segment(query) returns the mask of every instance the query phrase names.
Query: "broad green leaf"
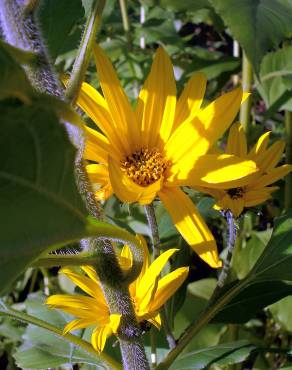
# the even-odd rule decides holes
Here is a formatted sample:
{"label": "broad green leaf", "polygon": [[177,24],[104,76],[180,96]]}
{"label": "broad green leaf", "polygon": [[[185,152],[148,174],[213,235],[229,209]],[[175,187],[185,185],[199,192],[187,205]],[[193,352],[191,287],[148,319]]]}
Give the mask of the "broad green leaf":
{"label": "broad green leaf", "polygon": [[264,55],[270,50],[279,46],[280,42],[291,34],[292,28],[292,0],[210,0],[216,11],[223,19],[225,24],[229,27],[235,39],[237,39],[245,51],[254,68],[258,71],[260,63]]}
{"label": "broad green leaf", "polygon": [[275,224],[273,233],[271,238],[263,253],[260,257],[247,278],[251,281],[259,282],[260,281],[283,280],[292,281],[292,271],[291,267],[292,263],[292,209],[286,215],[275,219]]}
{"label": "broad green leaf", "polygon": [[238,295],[224,306],[211,322],[230,323],[244,323],[255,317],[258,312],[264,308],[288,295],[292,295],[292,285],[279,281],[271,281],[267,282],[261,282],[246,286]]}
{"label": "broad green leaf", "polygon": [[25,102],[30,102],[30,97],[29,97],[32,93],[32,89],[25,74],[24,70],[20,67],[7,50],[1,43],[0,45],[0,69],[1,73],[0,86],[0,100],[5,98],[12,97],[17,98]]}
{"label": "broad green leaf", "polygon": [[211,295],[215,288],[216,284],[216,279],[212,278],[206,278],[190,283],[188,286],[188,292],[193,295],[202,298],[206,300],[210,299]]}
{"label": "broad green leaf", "polygon": [[18,105],[11,107],[4,101],[0,105],[1,114],[0,137],[0,206],[1,210],[0,219],[1,230],[0,237],[0,269],[1,293],[15,277],[48,247],[68,241],[84,237],[87,221],[87,214],[75,183],[74,172],[74,164],[75,150],[71,144],[64,129],[59,122],[55,114],[47,107]]}
{"label": "broad green leaf", "polygon": [[259,91],[265,101],[267,107],[270,107],[278,101],[284,93],[290,90],[290,94],[287,95],[287,99],[278,107],[278,110],[286,109],[288,110],[292,110],[292,87],[288,84],[292,79],[292,46],[287,46],[275,52],[268,53],[263,59],[260,68],[260,76],[258,88]]}
{"label": "broad green leaf", "polygon": [[178,0],[160,0],[161,6],[166,6],[177,11],[187,11],[187,10],[191,11],[195,11],[206,8],[210,8],[211,6],[210,1],[208,0],[195,0],[197,1],[189,0],[182,1]]}
{"label": "broad green leaf", "polygon": [[[42,0],[39,8],[40,10],[38,15],[41,29],[49,50],[51,58],[55,58],[68,48],[68,43],[72,42],[71,36],[74,30],[84,15],[84,11],[81,0],[73,0],[69,2],[64,1],[46,0]],[[74,45],[70,45],[70,48],[74,48]],[[81,30],[79,27],[79,34],[81,34]],[[76,43],[75,48],[79,45]]]}
{"label": "broad green leaf", "polygon": [[281,325],[282,328],[287,331],[292,333],[292,296],[289,296],[268,307],[268,308],[276,322]]}
{"label": "broad green leaf", "polygon": [[183,370],[197,370],[209,368],[212,365],[216,365],[220,367],[243,362],[250,354],[250,353],[256,349],[254,345],[246,341],[239,341],[237,342],[227,343],[212,347],[205,348],[188,353],[181,356],[174,362],[170,368],[172,370],[178,369]]}

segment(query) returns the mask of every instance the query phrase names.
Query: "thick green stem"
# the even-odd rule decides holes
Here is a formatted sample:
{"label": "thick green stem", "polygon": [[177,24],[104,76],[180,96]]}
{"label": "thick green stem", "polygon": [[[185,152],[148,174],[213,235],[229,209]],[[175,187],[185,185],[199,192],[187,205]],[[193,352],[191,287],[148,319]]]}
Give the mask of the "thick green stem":
{"label": "thick green stem", "polygon": [[241,282],[234,286],[223,295],[215,302],[206,308],[200,315],[196,322],[189,326],[188,328],[178,341],[176,346],[156,368],[156,370],[163,370],[168,369],[177,357],[184,349],[193,338],[205,325],[209,323],[222,308],[226,304],[231,301],[232,298],[236,296],[241,289],[248,284],[248,280],[244,280]]}
{"label": "thick green stem", "polygon": [[[252,66],[248,59],[247,58],[245,53],[243,50],[242,71],[242,84],[243,92],[247,93],[251,92],[252,88],[252,83],[253,75]],[[251,99],[249,96],[241,106],[240,113],[240,121],[244,128],[247,135],[249,134],[250,126]]]}
{"label": "thick green stem", "polygon": [[92,8],[87,20],[84,31],[83,35],[75,61],[73,67],[71,75],[66,92],[66,96],[68,100],[74,105],[78,96],[79,91],[87,69],[91,55],[92,49],[95,42],[97,32],[100,25],[101,20],[101,16],[105,4],[105,0],[95,0],[92,4]]}
{"label": "thick green stem", "polygon": [[[157,222],[155,214],[155,212],[153,204],[152,204],[145,206],[145,211],[147,218],[149,227],[151,232],[153,251],[153,257],[154,259],[158,257],[160,253],[159,250],[160,241]],[[176,343],[176,341],[171,330],[167,316],[166,308],[167,307],[163,306],[160,312],[162,324],[165,331],[167,341],[168,341],[169,346],[171,349],[175,347]]]}
{"label": "thick green stem", "polygon": [[32,263],[31,266],[34,267],[46,267],[46,268],[58,266],[75,266],[90,265],[92,266],[96,264],[96,256],[89,256],[80,254],[76,255],[61,255],[55,254],[57,255],[50,255],[47,257],[40,258]]}
{"label": "thick green stem", "polygon": [[58,336],[64,338],[68,342],[82,349],[94,359],[101,360],[108,365],[110,369],[120,370],[121,366],[113,359],[105,353],[100,353],[96,352],[92,346],[87,342],[77,336],[68,333],[64,335],[62,330],[49,323],[29,315],[22,312],[17,311],[9,307],[2,302],[4,301],[0,301],[0,316],[7,316],[13,319],[26,323],[30,324],[35,325],[51,332]]}
{"label": "thick green stem", "polygon": [[[119,331],[119,337],[124,366],[124,370],[148,370],[149,367],[141,337],[141,330],[137,323],[128,290],[128,283],[123,278],[112,244],[106,241],[92,240],[83,242],[91,245],[93,250],[97,252],[96,269],[99,275],[103,290],[111,312],[122,313],[122,320]],[[14,46],[33,52],[37,54],[38,63],[31,65],[28,71],[28,75],[32,84],[41,91],[60,97],[64,95],[63,91],[50,63],[39,31],[32,12],[28,12],[21,0],[3,0],[0,7],[0,19],[3,32],[7,41]],[[84,168],[83,158],[84,138],[80,130],[66,121],[65,126],[72,141],[78,149],[75,165],[76,179],[80,193],[83,197],[90,215],[99,220],[104,220],[103,212],[100,204],[96,202],[88,177]],[[73,74],[74,80],[71,97],[76,96],[81,77],[84,71],[82,57],[78,55],[79,65],[82,71]],[[85,47],[80,46],[79,50],[84,56],[88,56],[90,52],[88,48],[92,46],[95,35],[91,34]],[[91,32],[95,29],[91,27]]]}
{"label": "thick green stem", "polygon": [[[288,164],[292,164],[292,112],[290,111],[285,111],[285,120],[286,142],[286,163]],[[292,208],[292,173],[291,173],[286,176],[285,181],[285,208],[287,209]]]}

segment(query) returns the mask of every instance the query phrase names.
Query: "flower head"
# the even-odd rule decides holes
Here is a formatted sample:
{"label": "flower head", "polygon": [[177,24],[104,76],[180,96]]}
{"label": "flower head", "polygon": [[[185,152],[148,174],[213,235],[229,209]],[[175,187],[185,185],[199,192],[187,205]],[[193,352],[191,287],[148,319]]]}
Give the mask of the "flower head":
{"label": "flower head", "polygon": [[276,167],[282,156],[285,146],[284,142],[280,140],[268,147],[270,131],[262,135],[252,149],[248,153],[246,137],[243,128],[240,123],[236,123],[230,128],[226,149],[226,154],[233,154],[242,158],[248,158],[253,160],[257,165],[260,171],[260,176],[249,180],[247,184],[243,186],[227,189],[211,189],[206,188],[201,190],[206,192],[213,196],[216,200],[215,208],[222,210],[229,210],[233,213],[234,217],[238,217],[242,212],[244,208],[255,206],[271,198],[271,193],[279,188],[276,186],[268,186],[286,176],[292,169],[292,165],[284,165]]}
{"label": "flower head", "polygon": [[77,103],[92,119],[97,125],[101,132],[85,127],[86,137],[85,158],[92,162],[86,166],[92,184],[97,185],[96,196],[99,200],[106,200],[113,192],[122,202],[150,204],[158,195],[170,214],[176,227],[187,242],[203,260],[213,267],[221,266],[217,252],[216,244],[212,235],[204,221],[191,201],[180,188],[180,186],[206,186],[214,188],[232,188],[245,185],[249,177],[254,175],[257,170],[254,162],[248,159],[243,160],[231,155],[206,154],[208,151],[228,127],[236,115],[241,103],[245,98],[240,87],[220,97],[205,107],[201,109],[206,83],[205,77],[200,73],[195,74],[187,84],[178,101],[176,97],[176,89],[172,65],[166,52],[160,47],[155,56],[150,73],[139,95],[136,110],[132,108],[122,88],[111,63],[100,47],[96,46],[94,52],[96,64],[103,96],[87,83],[83,83]]}
{"label": "flower head", "polygon": [[[51,296],[46,300],[46,304],[53,308],[57,308],[62,310],[77,317],[77,318],[66,325],[64,329],[64,333],[74,330],[88,327],[89,326],[95,326],[91,338],[91,343],[96,350],[102,351],[105,345],[107,337],[113,334],[117,334],[121,318],[121,314],[110,314],[98,277],[93,267],[89,266],[81,266],[83,273],[69,268],[63,268],[59,271],[64,274],[89,296],[60,294]],[[147,246],[143,238],[139,237],[144,251],[144,260],[141,272],[137,279],[130,285],[129,289],[137,320],[139,322],[147,321],[160,328],[161,323],[159,314],[159,310],[164,303],[172,296],[185,280],[188,274],[188,267],[181,267],[160,278],[160,273],[169,259],[177,250],[171,249],[162,253],[151,265]],[[128,246],[124,246],[119,258],[122,269],[128,269],[132,264],[132,255]]]}

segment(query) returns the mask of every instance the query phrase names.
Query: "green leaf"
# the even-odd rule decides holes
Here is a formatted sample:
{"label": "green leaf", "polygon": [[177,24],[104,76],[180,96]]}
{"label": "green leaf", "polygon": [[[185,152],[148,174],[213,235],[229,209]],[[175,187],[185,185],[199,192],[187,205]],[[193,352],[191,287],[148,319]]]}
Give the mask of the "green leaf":
{"label": "green leaf", "polygon": [[250,354],[256,347],[248,342],[246,341],[239,341],[237,342],[227,343],[194,351],[181,356],[174,362],[170,368],[172,370],[178,369],[183,370],[198,370],[208,368],[212,365],[216,365],[220,367],[243,362]]}
{"label": "green leaf", "polygon": [[178,0],[160,0],[160,3],[162,7],[168,7],[177,11],[198,11],[198,10],[211,7],[210,1],[208,0],[195,0],[197,1],[191,0],[186,0],[182,1]]}
{"label": "green leaf", "polygon": [[32,89],[29,83],[24,71],[17,63],[6,49],[6,47],[4,48],[2,42],[0,45],[0,68],[1,72],[0,87],[0,100],[5,99],[9,97],[14,97],[19,99],[25,102],[29,102],[30,100],[29,96],[32,94]]}
{"label": "green leaf", "polygon": [[275,321],[285,330],[289,332],[292,332],[292,296],[289,296],[268,307],[268,308],[272,315]]}
{"label": "green leaf", "polygon": [[287,46],[275,52],[272,52],[268,54],[263,58],[260,69],[260,79],[258,89],[268,107],[270,107],[278,101],[284,93],[290,90],[290,94],[288,94],[286,100],[282,102],[278,109],[279,110],[285,109],[292,110],[292,86],[289,86],[289,82],[292,78],[292,46]]}
{"label": "green leaf", "polygon": [[247,278],[257,282],[275,280],[283,280],[292,281],[292,271],[291,267],[292,263],[292,209],[286,215],[275,219],[275,224],[273,233],[271,238],[263,253],[248,276]]}
{"label": "green leaf", "polygon": [[212,321],[212,322],[229,323],[244,323],[256,316],[259,311],[271,304],[289,295],[292,295],[292,285],[279,281],[271,281],[269,282],[261,282],[250,285],[246,287],[233,299],[222,308]]}
{"label": "green leaf", "polygon": [[216,11],[223,19],[225,23],[230,29],[235,39],[237,39],[245,51],[249,59],[253,65],[258,72],[260,63],[263,57],[270,49],[278,47],[280,42],[291,34],[292,26],[292,0],[210,0]]}
{"label": "green leaf", "polygon": [[65,50],[66,50],[68,41],[71,41],[70,36],[84,15],[84,11],[81,0],[72,0],[70,3],[62,1],[48,0],[43,0],[39,8],[40,10],[38,15],[41,29],[49,50],[51,58],[55,58]]}
{"label": "green leaf", "polygon": [[0,243],[0,268],[1,292],[40,254],[48,247],[75,239],[80,239],[86,234],[87,214],[84,205],[75,185],[74,168],[75,149],[70,143],[66,133],[56,116],[50,109],[39,105],[29,106],[19,105],[13,108],[4,101],[0,106],[1,114],[0,137],[0,206],[1,210],[0,219],[1,228]]}

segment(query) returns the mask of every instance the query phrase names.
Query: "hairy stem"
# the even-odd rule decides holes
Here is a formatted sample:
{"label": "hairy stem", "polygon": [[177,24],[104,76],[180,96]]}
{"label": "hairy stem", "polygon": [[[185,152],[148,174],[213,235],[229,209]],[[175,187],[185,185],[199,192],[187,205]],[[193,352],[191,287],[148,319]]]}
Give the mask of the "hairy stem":
{"label": "hairy stem", "polygon": [[231,266],[231,262],[233,254],[236,239],[237,231],[235,220],[231,211],[226,211],[225,214],[226,219],[228,228],[227,250],[227,254],[225,259],[224,264],[219,276],[216,287],[212,295],[211,300],[212,302],[218,295],[218,294],[222,288],[224,286],[228,276],[229,271]]}
{"label": "hairy stem", "polygon": [[[103,290],[111,312],[121,313],[123,316],[119,331],[119,337],[124,366],[124,370],[148,370],[149,366],[146,357],[141,337],[141,330],[137,323],[128,290],[127,283],[122,279],[123,275],[118,262],[111,242],[94,239],[83,243],[91,243],[91,250],[96,250],[97,258],[95,266],[100,278]],[[62,98],[64,93],[60,84],[55,75],[35,20],[35,14],[27,10],[23,0],[3,0],[0,6],[0,17],[2,30],[7,41],[14,46],[36,53],[38,62],[28,68],[28,76],[32,84],[39,90]],[[78,150],[75,163],[77,184],[80,192],[83,197],[90,215],[99,220],[103,220],[104,218],[101,206],[97,203],[85,170],[83,160],[84,138],[80,129],[68,123],[64,123],[70,138]],[[75,97],[84,71],[82,57],[78,55],[79,66],[73,74],[72,90],[69,96]],[[88,57],[95,35],[88,35],[88,38],[82,41],[91,40],[86,47],[79,47],[79,52]],[[91,33],[95,28],[91,27]],[[78,68],[82,69],[77,73]]]}
{"label": "hairy stem", "polygon": [[101,20],[101,16],[105,4],[105,0],[97,0],[92,3],[92,8],[89,16],[87,20],[82,38],[78,52],[73,67],[71,75],[66,92],[66,96],[68,100],[74,105],[78,96],[79,91],[87,69],[91,55],[92,49],[95,42],[97,31],[100,25]]}
{"label": "hairy stem", "polygon": [[[245,53],[243,50],[242,69],[242,84],[243,92],[247,92],[247,93],[251,92],[252,86],[253,73],[251,64],[247,58]],[[251,99],[249,96],[241,106],[240,113],[240,121],[244,128],[247,135],[249,134],[250,128],[250,123],[251,103]]]}
{"label": "hairy stem", "polygon": [[[145,211],[148,223],[151,233],[153,252],[153,257],[154,259],[158,257],[159,255],[159,249],[160,241],[157,222],[155,214],[155,212],[153,204],[150,204],[145,206]],[[176,341],[171,330],[167,316],[166,308],[164,304],[160,312],[162,324],[164,329],[169,346],[171,349],[175,347],[176,343]]]}

